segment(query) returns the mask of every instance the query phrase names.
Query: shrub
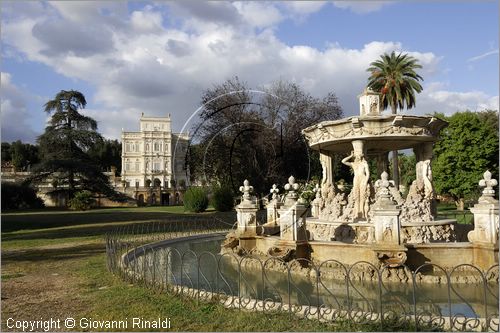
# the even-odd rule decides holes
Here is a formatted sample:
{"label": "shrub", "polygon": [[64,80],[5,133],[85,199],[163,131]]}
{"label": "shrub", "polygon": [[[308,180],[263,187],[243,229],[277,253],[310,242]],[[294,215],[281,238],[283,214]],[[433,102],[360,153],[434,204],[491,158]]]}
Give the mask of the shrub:
{"label": "shrub", "polygon": [[95,201],[91,192],[86,190],[82,190],[84,191],[77,192],[73,198],[69,201],[69,207],[74,210],[87,210],[91,208]]}
{"label": "shrub", "polygon": [[234,203],[233,191],[229,186],[225,185],[221,186],[213,186],[213,193],[211,203],[215,210],[222,212],[229,211],[233,209]]}
{"label": "shrub", "polygon": [[208,198],[206,193],[203,188],[195,187],[191,187],[185,192],[184,197],[184,208],[186,211],[199,213],[205,211],[208,206]]}
{"label": "shrub", "polygon": [[11,183],[6,182],[1,184],[1,202],[3,210],[8,209],[22,209],[43,208],[44,206],[43,200],[36,196],[36,190],[30,186],[25,184]]}

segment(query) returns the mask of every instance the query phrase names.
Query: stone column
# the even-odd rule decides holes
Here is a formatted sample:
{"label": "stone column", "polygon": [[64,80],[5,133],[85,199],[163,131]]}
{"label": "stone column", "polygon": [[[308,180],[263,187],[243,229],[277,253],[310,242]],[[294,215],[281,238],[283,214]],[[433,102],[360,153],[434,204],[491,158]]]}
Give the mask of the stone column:
{"label": "stone column", "polygon": [[280,226],[280,239],[286,241],[307,241],[306,228],[306,207],[298,201],[298,195],[295,191],[298,189],[299,185],[295,183],[295,179],[292,175],[289,179],[289,183],[285,185],[285,188],[288,192],[285,198],[285,205],[279,209],[278,212],[280,216],[279,220]]}
{"label": "stone column", "polygon": [[494,244],[498,243],[499,231],[499,203],[494,197],[496,191],[492,188],[498,184],[497,179],[492,179],[492,174],[487,170],[483,175],[483,179],[479,181],[479,185],[484,188],[482,195],[479,199],[477,204],[469,210],[474,214],[474,229],[468,233],[468,238],[471,243],[483,243]]}
{"label": "stone column", "polygon": [[257,235],[257,222],[256,215],[258,208],[254,201],[252,199],[251,192],[253,192],[253,186],[250,186],[248,180],[244,180],[244,185],[240,187],[240,192],[243,192],[241,203],[235,207],[237,214],[237,229],[236,233],[240,236],[253,236]]}
{"label": "stone column", "polygon": [[400,245],[400,229],[401,227],[399,217],[401,211],[392,197],[389,190],[389,186],[394,186],[394,182],[388,180],[388,173],[384,171],[381,176],[381,179],[377,180],[375,184],[377,191],[377,200],[373,207],[373,216],[372,221],[374,225],[375,242],[381,244],[381,243],[385,244]]}
{"label": "stone column", "polygon": [[281,204],[278,199],[279,198],[278,196],[279,190],[276,185],[274,183],[270,191],[271,195],[272,193],[272,198],[269,202],[266,207],[267,211],[267,222],[266,224],[270,226],[277,226],[278,224],[278,210],[281,206]]}
{"label": "stone column", "polygon": [[434,190],[432,182],[432,177],[431,162],[433,155],[433,143],[427,142],[428,143],[423,143],[413,149],[416,157],[416,178],[417,182],[422,182],[424,187],[425,194],[425,198],[430,200],[434,200]]}
{"label": "stone column", "polygon": [[333,185],[334,184],[333,175],[333,167],[334,165],[332,155],[328,152],[324,151],[320,151],[320,161],[322,168],[322,174],[321,187],[326,186],[329,184]]}

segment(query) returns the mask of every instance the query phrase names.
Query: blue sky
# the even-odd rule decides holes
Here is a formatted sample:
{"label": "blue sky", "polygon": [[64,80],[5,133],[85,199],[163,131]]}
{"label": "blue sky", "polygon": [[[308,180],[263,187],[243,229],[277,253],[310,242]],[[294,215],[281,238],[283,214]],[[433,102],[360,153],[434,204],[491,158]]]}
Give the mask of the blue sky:
{"label": "blue sky", "polygon": [[189,118],[198,107],[201,94],[204,89],[237,75],[252,88],[262,87],[280,78],[296,82],[314,95],[321,97],[332,91],[336,93],[347,117],[357,112],[357,97],[366,83],[366,67],[383,53],[394,50],[408,52],[423,64],[424,90],[417,98],[417,108],[404,113],[424,114],[439,111],[449,114],[463,109],[480,110],[487,108],[498,109],[499,72],[498,41],[498,1],[392,2],[375,1],[307,2],[108,2],[66,2],[4,1],[0,4],[2,12],[2,78],[1,82],[2,141],[20,140],[33,142],[43,130],[47,116],[42,110],[43,104],[60,90],[78,89],[87,97],[87,114],[98,120],[100,131],[108,138],[119,138],[121,129],[136,130],[141,112],[150,115],[172,114],[175,129],[190,128]]}

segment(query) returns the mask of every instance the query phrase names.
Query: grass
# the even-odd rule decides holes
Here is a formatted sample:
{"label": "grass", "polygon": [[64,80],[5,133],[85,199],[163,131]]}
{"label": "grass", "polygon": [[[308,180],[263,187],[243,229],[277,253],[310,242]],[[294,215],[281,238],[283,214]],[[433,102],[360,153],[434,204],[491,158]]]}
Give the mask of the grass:
{"label": "grass", "polygon": [[456,219],[458,224],[473,224],[473,219],[474,221],[473,215],[468,209],[461,211],[457,210],[455,204],[447,204],[441,203],[437,205],[438,215],[439,218],[445,218]]}
{"label": "grass", "polygon": [[[13,212],[2,215],[2,270],[1,274],[2,288],[2,330],[8,330],[5,320],[11,317],[17,320],[38,320],[42,318],[92,318],[96,320],[122,320],[126,318],[141,317],[145,319],[170,318],[172,331],[364,331],[411,330],[410,326],[392,325],[381,327],[377,324],[357,325],[348,322],[326,323],[298,318],[285,313],[259,313],[227,309],[216,303],[205,303],[160,292],[123,281],[107,271],[103,234],[115,226],[153,220],[175,220],[182,217],[209,218],[218,213],[210,212],[200,215],[177,213],[171,207],[148,207],[144,208],[124,208],[104,209],[82,212],[53,210],[30,212]],[[117,329],[117,331],[138,331],[130,326],[126,329]],[[235,218],[232,212],[226,218]],[[75,331],[84,330],[76,326]]]}
{"label": "grass", "polygon": [[167,219],[171,217],[200,219],[212,216],[224,216],[229,215],[224,213],[217,213],[212,208],[201,214],[185,213],[182,206],[159,206],[155,207],[115,208],[104,208],[86,211],[56,210],[52,210],[43,211],[37,210],[24,213],[17,211],[2,213],[2,231],[11,231],[33,229],[62,227],[89,224],[89,225],[102,224],[108,224],[124,222],[134,222],[157,221]]}

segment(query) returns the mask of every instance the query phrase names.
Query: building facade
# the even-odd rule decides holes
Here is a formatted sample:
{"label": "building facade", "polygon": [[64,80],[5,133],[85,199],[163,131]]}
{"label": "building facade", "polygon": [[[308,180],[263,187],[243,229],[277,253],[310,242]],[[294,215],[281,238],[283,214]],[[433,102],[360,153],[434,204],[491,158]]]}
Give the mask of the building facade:
{"label": "building facade", "polygon": [[122,163],[121,182],[125,192],[134,192],[134,196],[138,201],[151,204],[178,204],[180,192],[189,186],[189,170],[186,164],[186,154],[188,149],[189,137],[187,133],[172,133],[170,115],[166,117],[148,117],[142,114],[140,121],[140,132],[130,132],[122,131]]}

